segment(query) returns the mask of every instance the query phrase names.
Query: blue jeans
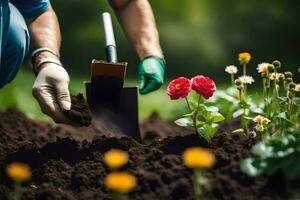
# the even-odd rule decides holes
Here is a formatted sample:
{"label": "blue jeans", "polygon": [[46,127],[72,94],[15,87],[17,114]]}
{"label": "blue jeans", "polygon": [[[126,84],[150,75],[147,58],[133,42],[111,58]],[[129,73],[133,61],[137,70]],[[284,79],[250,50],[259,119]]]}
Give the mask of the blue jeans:
{"label": "blue jeans", "polygon": [[15,77],[24,59],[27,54],[29,49],[30,39],[29,34],[24,18],[16,7],[7,1],[5,0],[4,1],[0,0],[0,51],[1,49],[0,56],[0,88],[4,87],[4,86],[12,81]]}

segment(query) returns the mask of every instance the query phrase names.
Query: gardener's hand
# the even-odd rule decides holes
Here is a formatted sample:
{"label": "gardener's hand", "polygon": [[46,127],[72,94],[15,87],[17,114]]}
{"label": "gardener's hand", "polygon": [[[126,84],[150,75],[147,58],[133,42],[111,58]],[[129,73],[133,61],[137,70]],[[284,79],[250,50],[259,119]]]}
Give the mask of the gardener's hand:
{"label": "gardener's hand", "polygon": [[70,124],[69,120],[65,116],[62,111],[70,110],[71,106],[70,94],[68,88],[69,80],[69,76],[66,70],[61,66],[57,64],[53,63],[45,63],[38,69],[37,76],[35,82],[33,86],[33,94],[40,106],[43,113],[49,116],[57,123],[63,123]]}
{"label": "gardener's hand", "polygon": [[165,60],[163,58],[159,58],[154,56],[150,56],[145,58],[140,62],[139,67],[140,88],[139,90],[141,95],[142,94],[146,94],[155,90],[159,89],[163,83],[164,79],[165,64]]}

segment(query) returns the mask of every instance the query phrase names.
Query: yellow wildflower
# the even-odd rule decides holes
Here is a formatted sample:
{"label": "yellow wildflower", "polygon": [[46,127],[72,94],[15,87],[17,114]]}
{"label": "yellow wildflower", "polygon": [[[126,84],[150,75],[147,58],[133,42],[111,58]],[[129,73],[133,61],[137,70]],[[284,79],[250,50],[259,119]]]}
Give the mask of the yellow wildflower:
{"label": "yellow wildflower", "polygon": [[264,117],[260,115],[258,115],[254,118],[254,122],[258,123],[262,123]]}
{"label": "yellow wildflower", "polygon": [[251,58],[251,54],[247,52],[241,52],[243,53],[239,53],[238,58],[238,59],[241,65],[242,64],[246,64],[250,62]]}
{"label": "yellow wildflower", "polygon": [[136,177],[126,172],[113,172],[109,174],[108,174],[105,179],[105,184],[107,188],[115,192],[123,193],[127,193],[134,189],[136,187],[137,183]]}
{"label": "yellow wildflower", "polygon": [[263,132],[265,129],[263,125],[258,124],[255,126],[255,130],[259,132]]}
{"label": "yellow wildflower", "polygon": [[15,162],[7,166],[6,171],[7,175],[14,181],[17,182],[21,182],[29,180],[31,177],[31,172],[30,168],[27,164]]}
{"label": "yellow wildflower", "polygon": [[128,160],[128,154],[124,151],[116,149],[112,149],[110,150],[104,154],[104,160],[105,162],[110,168],[115,169],[119,168],[126,164],[127,164]]}
{"label": "yellow wildflower", "polygon": [[215,157],[211,151],[207,149],[199,147],[193,147],[185,150],[183,154],[183,160],[185,165],[191,168],[209,168],[213,166],[215,162]]}

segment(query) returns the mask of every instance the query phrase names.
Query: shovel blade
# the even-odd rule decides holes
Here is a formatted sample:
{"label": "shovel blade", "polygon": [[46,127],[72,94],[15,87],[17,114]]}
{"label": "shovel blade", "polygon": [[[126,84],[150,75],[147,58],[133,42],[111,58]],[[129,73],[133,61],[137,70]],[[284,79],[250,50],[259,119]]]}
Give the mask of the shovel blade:
{"label": "shovel blade", "polygon": [[122,135],[124,134],[132,137],[141,142],[138,115],[138,87],[133,87],[123,88],[124,79],[127,63],[110,63],[103,61],[92,60],[92,75],[91,82],[85,82],[87,100],[94,118],[98,124],[109,131],[118,135]]}

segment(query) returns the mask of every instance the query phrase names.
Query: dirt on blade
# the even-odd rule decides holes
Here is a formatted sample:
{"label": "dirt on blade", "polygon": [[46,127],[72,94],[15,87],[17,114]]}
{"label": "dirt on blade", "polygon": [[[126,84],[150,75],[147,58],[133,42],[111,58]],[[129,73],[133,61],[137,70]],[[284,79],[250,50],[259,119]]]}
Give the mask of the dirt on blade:
{"label": "dirt on blade", "polygon": [[268,178],[255,178],[249,177],[241,172],[239,164],[242,159],[250,155],[250,147],[256,142],[252,140],[247,140],[242,136],[229,134],[240,125],[237,121],[230,125],[223,125],[210,145],[195,135],[191,129],[178,127],[174,123],[162,121],[156,113],[141,125],[143,134],[148,144],[140,144],[131,138],[119,136],[115,138],[114,134],[94,124],[88,127],[55,126],[55,127],[26,118],[24,114],[13,110],[9,110],[0,113],[0,200],[8,200],[8,195],[12,192],[13,184],[4,173],[5,166],[13,161],[25,162],[31,166],[33,174],[32,180],[24,184],[26,191],[23,199],[46,200],[55,200],[59,199],[74,200],[111,199],[109,191],[105,187],[103,180],[109,171],[103,160],[103,153],[112,148],[122,149],[129,153],[129,163],[123,168],[136,176],[138,180],[138,187],[128,195],[128,199],[141,200],[175,200],[180,199],[189,200],[193,199],[192,171],[183,165],[181,154],[187,147],[198,146],[210,148],[216,156],[217,162],[213,169],[208,170],[203,174],[210,182],[210,188],[205,188],[202,199],[209,200],[259,200],[288,199],[284,185],[284,180],[279,176],[274,178],[280,183],[280,187]]}
{"label": "dirt on blade", "polygon": [[71,110],[65,112],[66,115],[70,121],[77,125],[85,126],[89,126],[90,125],[92,120],[92,116],[88,105],[82,93],[75,95],[71,95]]}

